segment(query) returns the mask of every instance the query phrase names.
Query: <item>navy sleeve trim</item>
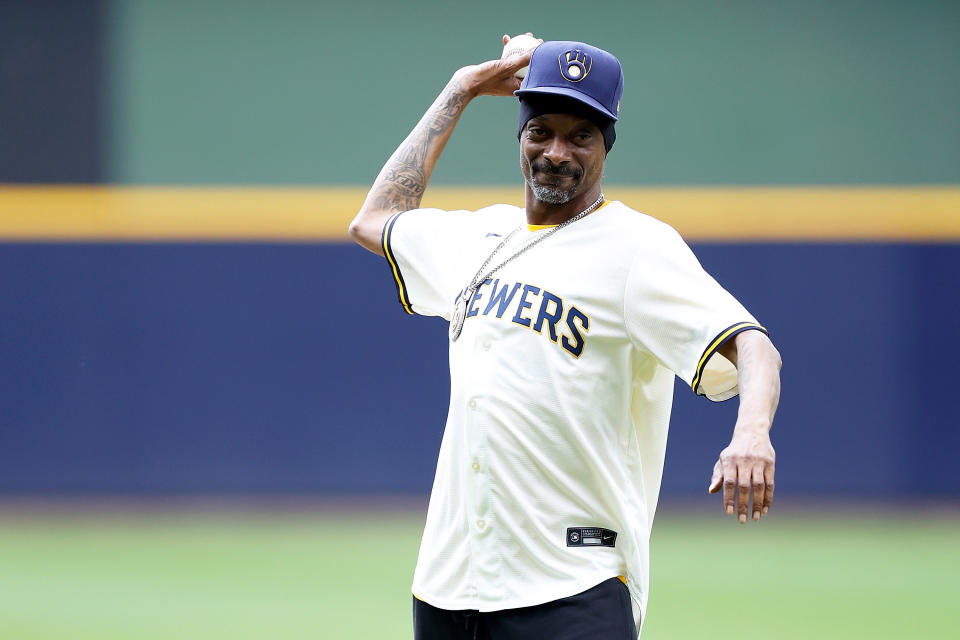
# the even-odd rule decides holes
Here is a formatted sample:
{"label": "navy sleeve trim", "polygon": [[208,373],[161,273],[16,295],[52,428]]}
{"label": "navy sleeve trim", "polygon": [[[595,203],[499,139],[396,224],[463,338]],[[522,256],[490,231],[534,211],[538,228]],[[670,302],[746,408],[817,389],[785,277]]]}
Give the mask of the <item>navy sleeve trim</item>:
{"label": "navy sleeve trim", "polygon": [[396,286],[399,301],[406,313],[413,315],[414,313],[410,302],[405,283],[396,258],[393,253],[390,243],[394,225],[403,211],[392,216],[385,224],[382,232],[381,243],[385,258],[387,259]]}
{"label": "navy sleeve trim", "polygon": [[731,326],[719,333],[705,350],[702,355],[699,361],[694,379],[691,386],[695,394],[702,395],[699,388],[703,372],[707,363],[714,353],[728,341],[736,335],[744,331],[751,330],[758,330],[768,335],[767,329],[755,323],[749,322],[742,322]]}

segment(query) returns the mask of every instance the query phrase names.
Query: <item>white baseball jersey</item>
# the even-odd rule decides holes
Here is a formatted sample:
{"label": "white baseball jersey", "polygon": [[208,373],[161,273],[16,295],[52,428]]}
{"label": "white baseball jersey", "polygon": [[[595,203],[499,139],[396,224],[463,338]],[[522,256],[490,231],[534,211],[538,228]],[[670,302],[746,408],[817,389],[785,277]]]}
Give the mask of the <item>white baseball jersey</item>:
{"label": "white baseball jersey", "polygon": [[[614,201],[559,231],[497,271],[472,297],[461,337],[450,345],[451,400],[412,589],[415,596],[441,609],[491,611],[535,605],[580,593],[614,576],[625,576],[638,622],[647,603],[649,537],[660,486],[675,375],[713,401],[737,395],[737,369],[715,350],[738,331],[761,328],[745,308],[706,273],[674,228]],[[385,226],[382,245],[407,312],[450,318],[457,295],[470,282],[485,259],[510,231],[525,223],[524,209],[498,204],[476,212],[420,209],[395,215]],[[542,231],[524,228],[489,263],[494,267]]]}

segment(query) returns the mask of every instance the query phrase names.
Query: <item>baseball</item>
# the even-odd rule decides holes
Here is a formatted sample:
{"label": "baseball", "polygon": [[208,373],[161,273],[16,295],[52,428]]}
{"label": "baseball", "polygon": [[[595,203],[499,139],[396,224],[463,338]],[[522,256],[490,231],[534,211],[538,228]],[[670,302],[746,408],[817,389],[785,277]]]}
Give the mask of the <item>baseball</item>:
{"label": "baseball", "polygon": [[[505,59],[534,49],[541,44],[541,40],[530,35],[525,34],[518,35],[510,39],[504,46],[501,59]],[[524,78],[529,67],[523,67],[516,72],[515,76],[519,78]]]}

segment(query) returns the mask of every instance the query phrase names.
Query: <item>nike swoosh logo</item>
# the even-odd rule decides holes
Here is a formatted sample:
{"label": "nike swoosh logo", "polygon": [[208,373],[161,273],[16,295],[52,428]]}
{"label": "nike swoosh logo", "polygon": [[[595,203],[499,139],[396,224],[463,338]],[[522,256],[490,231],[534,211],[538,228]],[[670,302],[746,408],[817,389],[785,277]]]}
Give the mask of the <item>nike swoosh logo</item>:
{"label": "nike swoosh logo", "polygon": [[502,237],[502,234],[500,234],[492,232],[488,232],[485,237]]}

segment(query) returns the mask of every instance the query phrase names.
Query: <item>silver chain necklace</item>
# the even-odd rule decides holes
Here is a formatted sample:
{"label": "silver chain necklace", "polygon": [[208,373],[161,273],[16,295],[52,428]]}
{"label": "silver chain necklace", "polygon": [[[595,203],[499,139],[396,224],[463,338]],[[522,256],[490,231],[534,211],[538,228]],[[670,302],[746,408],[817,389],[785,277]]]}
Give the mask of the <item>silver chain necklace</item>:
{"label": "silver chain necklace", "polygon": [[449,334],[451,341],[456,342],[462,331],[466,319],[467,307],[477,288],[494,274],[506,265],[533,247],[568,225],[582,218],[596,209],[605,201],[602,192],[594,203],[576,215],[551,228],[545,233],[537,237],[522,247],[512,255],[484,275],[484,271],[494,257],[527,223],[522,224],[508,234],[490,254],[480,267],[471,282],[458,295],[450,321]]}

